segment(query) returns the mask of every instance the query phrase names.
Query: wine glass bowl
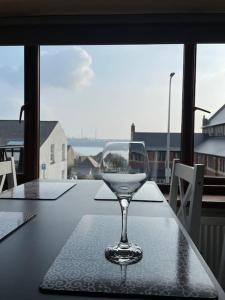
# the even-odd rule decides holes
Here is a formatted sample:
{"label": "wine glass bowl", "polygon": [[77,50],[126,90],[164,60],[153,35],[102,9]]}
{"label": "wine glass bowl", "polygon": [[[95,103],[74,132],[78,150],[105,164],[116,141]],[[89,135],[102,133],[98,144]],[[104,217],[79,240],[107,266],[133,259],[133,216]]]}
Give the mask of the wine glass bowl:
{"label": "wine glass bowl", "polygon": [[103,180],[117,197],[120,203],[122,218],[122,226],[120,242],[113,246],[110,246],[105,249],[105,255],[108,260],[114,263],[123,264],[130,264],[135,263],[142,258],[142,251],[140,247],[133,243],[128,241],[127,234],[127,224],[128,208],[133,196],[147,180],[148,174],[148,161],[144,143],[142,142],[114,142],[106,144],[103,152],[101,164],[101,174]]}

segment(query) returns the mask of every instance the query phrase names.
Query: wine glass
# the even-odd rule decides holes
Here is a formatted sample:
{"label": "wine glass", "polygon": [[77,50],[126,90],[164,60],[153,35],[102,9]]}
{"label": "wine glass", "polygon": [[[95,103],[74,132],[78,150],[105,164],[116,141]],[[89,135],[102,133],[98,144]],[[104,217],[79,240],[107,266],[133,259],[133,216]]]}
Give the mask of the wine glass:
{"label": "wine glass", "polygon": [[128,241],[127,232],[127,224],[128,208],[133,196],[147,180],[148,174],[148,160],[144,142],[111,142],[107,143],[103,151],[101,165],[101,171],[102,179],[117,197],[120,204],[122,217],[122,226],[120,242],[113,246],[108,246],[105,250],[105,255],[108,260],[114,263],[123,264],[130,264],[138,262],[142,257],[142,249],[137,245]]}

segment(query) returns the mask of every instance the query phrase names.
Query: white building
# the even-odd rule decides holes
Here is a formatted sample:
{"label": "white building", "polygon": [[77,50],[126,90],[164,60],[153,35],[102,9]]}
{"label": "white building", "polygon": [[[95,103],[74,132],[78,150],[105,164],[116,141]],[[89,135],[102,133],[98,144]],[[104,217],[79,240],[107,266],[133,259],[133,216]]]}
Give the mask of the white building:
{"label": "white building", "polygon": [[[40,121],[40,179],[67,179],[67,139],[65,133],[63,129],[58,121]],[[14,148],[16,147],[17,154],[21,153],[15,158],[18,168],[22,169],[23,155],[24,127],[24,123],[17,120],[0,120],[0,159],[4,159],[4,156],[11,156],[12,152],[14,157],[16,153]]]}
{"label": "white building", "polygon": [[67,179],[67,139],[63,129],[58,121],[41,121],[40,128],[41,133],[40,134],[40,174],[40,178],[47,179]]}

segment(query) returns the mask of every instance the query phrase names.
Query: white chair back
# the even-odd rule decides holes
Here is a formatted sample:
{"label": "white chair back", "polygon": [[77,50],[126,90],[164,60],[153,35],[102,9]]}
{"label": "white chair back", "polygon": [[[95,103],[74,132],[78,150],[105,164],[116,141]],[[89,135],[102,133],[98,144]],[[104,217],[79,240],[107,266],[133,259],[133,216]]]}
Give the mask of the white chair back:
{"label": "white chair back", "polygon": [[6,179],[7,179],[8,187],[9,188],[11,188],[17,185],[17,183],[15,167],[14,157],[11,157],[9,160],[0,162],[0,192],[2,192],[3,187]]}
{"label": "white chair back", "polygon": [[225,234],[223,238],[223,243],[221,255],[220,262],[219,271],[218,278],[221,285],[224,290],[225,290]]}
{"label": "white chair back", "polygon": [[[197,247],[199,242],[200,226],[201,215],[202,197],[204,175],[204,165],[200,164],[195,164],[193,167],[179,163],[179,160],[175,159],[173,162],[173,166],[170,191],[169,202],[172,208],[179,218],[181,222],[184,226],[188,232]],[[180,202],[180,206],[178,210],[177,204],[177,200],[178,192],[179,190]],[[186,190],[185,182],[188,184],[187,188]],[[190,206],[187,208],[188,204]]]}

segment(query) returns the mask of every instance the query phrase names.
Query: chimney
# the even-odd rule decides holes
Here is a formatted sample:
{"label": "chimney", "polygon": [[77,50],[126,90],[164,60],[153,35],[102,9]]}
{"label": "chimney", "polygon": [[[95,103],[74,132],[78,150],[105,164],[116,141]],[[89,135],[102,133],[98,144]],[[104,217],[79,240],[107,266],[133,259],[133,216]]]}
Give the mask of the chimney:
{"label": "chimney", "polygon": [[209,121],[208,120],[205,116],[205,114],[202,119],[202,133],[206,133],[209,131],[206,129],[204,129],[204,126],[208,125]]}
{"label": "chimney", "polygon": [[131,128],[131,141],[135,140],[134,139],[135,127],[134,123],[132,123]]}

